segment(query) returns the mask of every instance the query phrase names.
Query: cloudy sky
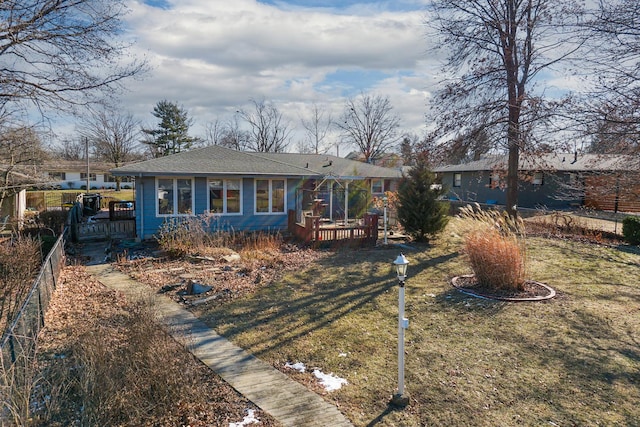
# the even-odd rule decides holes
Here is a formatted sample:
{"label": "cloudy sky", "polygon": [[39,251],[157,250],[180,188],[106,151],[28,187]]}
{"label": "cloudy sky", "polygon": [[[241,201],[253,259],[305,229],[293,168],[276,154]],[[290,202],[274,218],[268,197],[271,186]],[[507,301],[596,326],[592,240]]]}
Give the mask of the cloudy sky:
{"label": "cloudy sky", "polygon": [[[365,92],[389,97],[396,113],[401,117],[403,130],[421,133],[424,126],[425,104],[437,72],[437,64],[428,58],[424,25],[426,0],[355,1],[351,0],[232,0],[138,0],[129,2],[131,13],[125,17],[130,36],[135,42],[135,54],[146,56],[153,70],[144,80],[128,82],[130,91],[122,98],[123,108],[148,125],[156,124],[151,112],[157,102],[163,99],[179,102],[195,121],[192,133],[203,136],[206,124],[215,120],[228,120],[240,108],[247,108],[251,99],[272,100],[294,128],[301,128],[300,119],[308,114],[313,103],[328,106],[335,118],[341,114],[346,98]],[[295,141],[289,148],[295,151]]]}

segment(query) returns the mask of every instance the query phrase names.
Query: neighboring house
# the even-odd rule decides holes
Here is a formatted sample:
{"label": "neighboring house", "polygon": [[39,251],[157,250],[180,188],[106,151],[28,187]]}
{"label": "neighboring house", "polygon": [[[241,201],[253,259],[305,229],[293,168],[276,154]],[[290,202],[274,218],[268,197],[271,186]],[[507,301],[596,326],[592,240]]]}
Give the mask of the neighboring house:
{"label": "neighboring house", "polygon": [[329,221],[353,219],[368,207],[372,196],[382,196],[385,191],[394,191],[401,176],[400,171],[328,155],[308,154],[243,152],[216,146],[211,146],[112,169],[111,174],[135,178],[136,185],[136,201],[137,235],[143,239],[151,238],[167,219],[204,214],[216,214],[223,225],[238,230],[282,230],[287,228],[289,210],[295,211],[299,220],[305,215],[317,215]]}
{"label": "neighboring house", "polygon": [[[44,164],[42,168],[47,181],[47,185],[64,189],[86,189],[87,183],[87,165],[86,161],[56,161],[55,163],[51,162]],[[116,184],[115,177],[108,171],[113,165],[101,162],[89,161],[89,190],[108,189],[116,189]],[[128,177],[123,177],[121,184],[121,188],[133,188],[132,179]]]}
{"label": "neighboring house", "polygon": [[[604,210],[640,212],[640,159],[634,156],[583,154],[546,154],[529,158],[522,158],[520,162],[520,176],[518,194],[518,207],[533,208],[565,209],[583,206]],[[464,164],[443,166],[434,168],[439,180],[448,190],[447,197],[452,200],[457,200],[502,205],[506,204],[506,190],[507,156],[490,156],[479,160]]]}
{"label": "neighboring house", "polygon": [[[402,167],[403,163],[401,156],[395,153],[383,153],[374,159],[371,159],[370,163],[375,165],[384,167],[393,168]],[[354,160],[364,162],[364,155],[360,152],[352,152],[344,157],[350,160]]]}

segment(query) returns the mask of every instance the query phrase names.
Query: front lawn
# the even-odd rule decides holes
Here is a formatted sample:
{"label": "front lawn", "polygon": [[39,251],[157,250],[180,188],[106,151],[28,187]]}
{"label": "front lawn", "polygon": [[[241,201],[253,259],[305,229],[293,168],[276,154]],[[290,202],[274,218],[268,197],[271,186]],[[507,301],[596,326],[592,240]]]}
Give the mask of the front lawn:
{"label": "front lawn", "polygon": [[[529,278],[549,284],[559,292],[554,300],[538,303],[508,303],[470,297],[453,289],[448,281],[453,276],[470,272],[459,250],[459,238],[446,234],[431,245],[402,249],[410,262],[407,282],[406,315],[411,322],[406,333],[406,389],[412,400],[405,410],[395,410],[387,405],[397,386],[397,331],[398,287],[391,263],[401,249],[344,250],[322,258],[301,270],[287,273],[282,280],[222,306],[200,307],[199,315],[221,334],[326,396],[358,426],[495,425],[640,425],[640,255],[633,251],[557,239],[529,238],[528,254],[531,260]],[[348,380],[348,384],[338,391],[324,392],[310,372],[314,366]],[[309,368],[305,374],[285,368],[286,363],[302,362]]]}

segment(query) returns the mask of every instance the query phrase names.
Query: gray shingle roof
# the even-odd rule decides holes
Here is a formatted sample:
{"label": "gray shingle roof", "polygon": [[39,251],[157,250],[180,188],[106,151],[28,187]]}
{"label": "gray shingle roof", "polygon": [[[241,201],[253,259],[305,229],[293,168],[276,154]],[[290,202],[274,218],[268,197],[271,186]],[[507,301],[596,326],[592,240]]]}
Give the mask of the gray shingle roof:
{"label": "gray shingle roof", "polygon": [[219,146],[206,147],[127,165],[111,170],[113,175],[138,176],[183,175],[198,176],[223,175],[263,175],[297,177],[325,176],[329,175],[339,177],[392,178],[400,178],[402,173],[398,170],[376,166],[328,155],[281,153],[259,153],[238,151]]}
{"label": "gray shingle roof", "polygon": [[[593,171],[617,171],[638,170],[638,160],[635,156],[622,155],[579,154],[568,153],[561,153],[557,154],[546,154],[538,156],[521,157],[519,167],[520,171],[566,171],[570,172]],[[498,169],[507,169],[507,156],[489,156],[480,160],[462,164],[441,166],[434,168],[434,172],[454,172],[487,171]]]}

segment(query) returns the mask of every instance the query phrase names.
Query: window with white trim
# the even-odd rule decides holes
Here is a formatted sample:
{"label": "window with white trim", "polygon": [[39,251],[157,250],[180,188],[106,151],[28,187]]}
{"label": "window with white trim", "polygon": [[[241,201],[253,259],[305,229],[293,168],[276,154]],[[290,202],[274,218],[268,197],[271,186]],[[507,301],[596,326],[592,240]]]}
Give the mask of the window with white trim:
{"label": "window with white trim", "polygon": [[461,187],[461,182],[462,174],[460,173],[454,173],[453,180],[453,187]]}
{"label": "window with white trim", "polygon": [[[96,173],[89,173],[89,181],[96,181]],[[80,175],[80,179],[86,181],[87,177],[87,173],[85,172],[81,172]]]}
{"label": "window with white trim", "polygon": [[48,176],[50,180],[55,181],[63,181],[66,179],[66,175],[65,172],[48,172]]}
{"label": "window with white trim", "polygon": [[490,176],[489,183],[489,187],[493,189],[501,187],[500,186],[500,174],[498,173],[492,173]]}
{"label": "window with white trim", "polygon": [[190,215],[194,212],[193,201],[193,179],[189,178],[158,178],[156,181],[156,187],[157,201],[156,206],[157,210],[157,214],[161,216],[165,215],[169,216],[182,215]]}
{"label": "window with white trim", "polygon": [[384,180],[382,179],[373,179],[371,182],[371,193],[375,195],[385,194],[384,193]]}
{"label": "window with white trim", "polygon": [[209,213],[226,214],[242,214],[242,190],[241,179],[211,179],[208,181],[209,187]]}
{"label": "window with white trim", "polygon": [[535,172],[533,175],[532,184],[535,185],[543,185],[543,172]]}
{"label": "window with white trim", "polygon": [[284,179],[255,179],[255,213],[259,214],[284,213],[286,204],[286,184]]}

